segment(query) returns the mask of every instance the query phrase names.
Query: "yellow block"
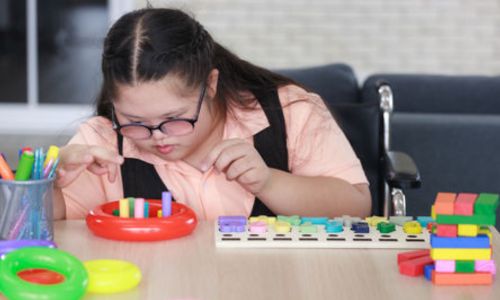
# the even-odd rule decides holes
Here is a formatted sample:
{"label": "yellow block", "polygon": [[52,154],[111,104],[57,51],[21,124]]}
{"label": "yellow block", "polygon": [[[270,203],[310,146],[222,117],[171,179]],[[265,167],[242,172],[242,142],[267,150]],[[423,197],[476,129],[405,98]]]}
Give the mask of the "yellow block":
{"label": "yellow block", "polygon": [[129,200],[126,198],[119,200],[119,216],[123,218],[128,218],[129,216]]}
{"label": "yellow block", "polygon": [[158,218],[162,218],[162,210],[158,210],[157,212],[157,216]]}
{"label": "yellow block", "polygon": [[422,228],[419,222],[417,221],[410,221],[403,224],[403,231],[407,234],[418,234],[422,233]]}
{"label": "yellow block", "polygon": [[435,221],[436,219],[436,215],[434,207],[434,205],[432,205],[431,208],[431,216]]}
{"label": "yellow block", "polygon": [[369,217],[365,218],[365,221],[370,225],[368,226],[376,227],[378,223],[384,222],[388,222],[387,218],[378,216],[371,216],[373,217]]}
{"label": "yellow block", "polygon": [[479,231],[479,226],[474,224],[458,224],[458,236],[476,237]]}
{"label": "yellow block", "polygon": [[491,248],[478,249],[462,248],[430,248],[430,257],[434,260],[491,260]]}
{"label": "yellow block", "polygon": [[274,226],[276,233],[288,233],[291,231],[291,227],[290,223],[283,221],[278,221],[276,222],[275,222]]}
{"label": "yellow block", "polygon": [[258,221],[263,222],[269,225],[274,224],[275,224],[276,220],[276,217],[271,217],[262,215],[260,216],[254,217],[250,217],[249,219],[249,223],[260,222]]}

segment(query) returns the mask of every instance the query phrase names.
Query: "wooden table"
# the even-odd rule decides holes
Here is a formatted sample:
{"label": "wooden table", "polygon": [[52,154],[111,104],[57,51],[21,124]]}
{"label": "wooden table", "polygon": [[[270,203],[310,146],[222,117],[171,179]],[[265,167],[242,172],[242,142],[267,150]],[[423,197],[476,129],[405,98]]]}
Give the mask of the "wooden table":
{"label": "wooden table", "polygon": [[[500,279],[496,279],[492,286],[436,286],[421,277],[409,277],[398,274],[396,256],[401,250],[381,249],[227,249],[215,248],[212,223],[201,222],[192,235],[176,240],[158,242],[138,243],[120,242],[102,239],[93,235],[87,228],[84,221],[60,221],[55,223],[55,235],[58,246],[84,261],[94,259],[123,259],[137,264],[142,271],[143,279],[138,288],[126,293],[103,296],[87,294],[84,299],[264,299],[500,299]],[[500,263],[500,234],[494,229],[494,261]]]}

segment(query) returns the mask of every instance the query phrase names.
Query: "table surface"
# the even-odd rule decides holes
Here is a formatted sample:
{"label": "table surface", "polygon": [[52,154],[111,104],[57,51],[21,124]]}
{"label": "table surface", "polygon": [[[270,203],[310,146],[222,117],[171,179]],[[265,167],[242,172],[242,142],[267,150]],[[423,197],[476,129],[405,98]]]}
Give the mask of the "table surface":
{"label": "table surface", "polygon": [[[409,250],[385,249],[237,249],[215,248],[213,223],[200,222],[194,232],[189,236],[174,240],[155,242],[123,242],[107,240],[94,236],[87,228],[84,221],[57,221],[55,225],[55,238],[59,248],[69,252],[83,261],[95,259],[120,259],[129,261],[139,266],[144,277],[138,287],[128,292],[111,295],[97,295],[87,294],[83,299],[268,299],[450,299],[500,299],[500,280],[496,278],[493,285],[485,286],[436,286],[421,277],[408,277],[399,274],[397,264],[397,253]],[[493,260],[500,263],[500,234],[493,228]]]}

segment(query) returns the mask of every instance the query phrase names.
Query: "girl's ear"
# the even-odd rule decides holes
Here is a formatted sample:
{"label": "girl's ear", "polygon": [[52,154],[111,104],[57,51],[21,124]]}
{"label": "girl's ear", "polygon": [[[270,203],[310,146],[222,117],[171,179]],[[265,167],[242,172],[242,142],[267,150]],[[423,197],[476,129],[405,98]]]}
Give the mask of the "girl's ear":
{"label": "girl's ear", "polygon": [[210,72],[207,79],[207,91],[209,98],[213,98],[216,94],[217,90],[218,79],[219,75],[219,70],[215,68],[210,71]]}

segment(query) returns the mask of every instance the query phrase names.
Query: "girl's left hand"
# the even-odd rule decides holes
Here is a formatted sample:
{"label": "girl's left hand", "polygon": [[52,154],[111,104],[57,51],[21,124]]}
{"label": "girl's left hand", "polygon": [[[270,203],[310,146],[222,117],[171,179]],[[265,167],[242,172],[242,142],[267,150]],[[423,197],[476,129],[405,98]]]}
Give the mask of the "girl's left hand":
{"label": "girl's left hand", "polygon": [[202,171],[207,171],[212,164],[215,169],[226,174],[227,180],[235,180],[247,190],[255,195],[260,193],[270,180],[271,176],[270,168],[266,164],[254,146],[241,139],[229,139],[223,141],[215,147],[211,151],[201,164]]}

